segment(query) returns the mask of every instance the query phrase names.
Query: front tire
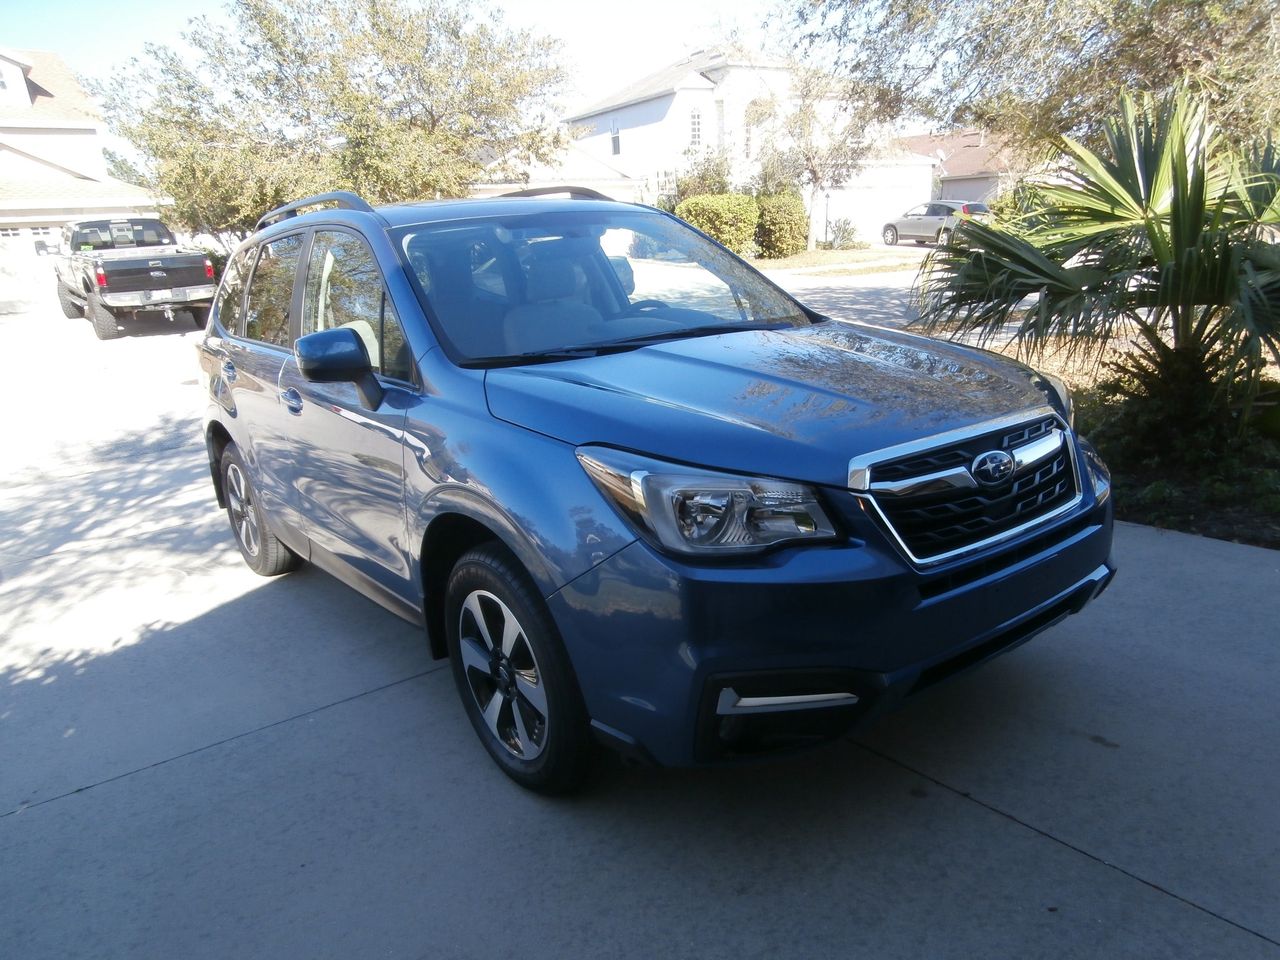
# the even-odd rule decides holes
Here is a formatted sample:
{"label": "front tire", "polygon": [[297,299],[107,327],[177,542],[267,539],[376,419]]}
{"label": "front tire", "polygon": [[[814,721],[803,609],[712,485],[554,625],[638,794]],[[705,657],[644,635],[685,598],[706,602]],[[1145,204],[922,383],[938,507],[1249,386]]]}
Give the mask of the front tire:
{"label": "front tire", "polygon": [[121,334],[117,318],[110,308],[101,302],[100,298],[91,294],[86,301],[85,314],[92,324],[95,334],[99,340],[117,339]]}
{"label": "front tire", "polygon": [[502,546],[493,542],[470,550],[459,559],[448,581],[445,600],[447,639],[455,683],[470,721],[490,756],[509,777],[528,789],[547,794],[567,793],[580,785],[588,769],[591,753],[587,715],[568,659],[549,613],[528,576]]}
{"label": "front tire", "polygon": [[895,246],[898,242],[899,236],[896,228],[891,225],[886,225],[882,232],[882,238],[885,245],[890,246]]}
{"label": "front tire", "polygon": [[288,572],[298,566],[298,558],[270,531],[258,502],[257,492],[249,479],[248,471],[234,443],[227,445],[221,457],[221,478],[228,516],[237,545],[247,565],[259,575],[271,577]]}
{"label": "front tire", "polygon": [[84,308],[78,300],[73,297],[69,289],[62,283],[58,281],[57,294],[59,304],[66,318],[71,319],[82,318],[84,314]]}

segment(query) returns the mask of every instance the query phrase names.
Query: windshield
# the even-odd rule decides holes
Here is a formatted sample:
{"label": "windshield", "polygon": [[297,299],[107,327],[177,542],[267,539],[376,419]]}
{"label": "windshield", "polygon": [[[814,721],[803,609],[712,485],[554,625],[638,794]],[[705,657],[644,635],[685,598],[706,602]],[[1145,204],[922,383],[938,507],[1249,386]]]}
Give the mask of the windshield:
{"label": "windshield", "polygon": [[166,245],[174,244],[175,240],[166,226],[156,219],[129,219],[82,222],[73,227],[71,243],[73,250],[83,251]]}
{"label": "windshield", "polygon": [[646,342],[741,329],[809,324],[800,306],[732,256],[677,221],[657,213],[600,210],[529,214],[409,226],[393,231],[444,340],[461,363],[548,358],[570,351],[585,354],[642,346]]}

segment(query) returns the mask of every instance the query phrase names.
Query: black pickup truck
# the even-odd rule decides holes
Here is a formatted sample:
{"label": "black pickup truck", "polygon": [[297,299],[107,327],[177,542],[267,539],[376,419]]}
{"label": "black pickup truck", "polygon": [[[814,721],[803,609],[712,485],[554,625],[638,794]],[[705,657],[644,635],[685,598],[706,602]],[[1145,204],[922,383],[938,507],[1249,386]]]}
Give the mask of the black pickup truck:
{"label": "black pickup truck", "polygon": [[213,264],[202,251],[180,248],[170,230],[158,220],[147,218],[123,218],[81,221],[63,227],[62,254],[56,262],[58,300],[67,318],[84,317],[90,320],[99,339],[112,339],[120,335],[120,320],[144,312],[162,312],[171,322],[177,313],[185,313],[198,328],[205,326],[215,287]]}

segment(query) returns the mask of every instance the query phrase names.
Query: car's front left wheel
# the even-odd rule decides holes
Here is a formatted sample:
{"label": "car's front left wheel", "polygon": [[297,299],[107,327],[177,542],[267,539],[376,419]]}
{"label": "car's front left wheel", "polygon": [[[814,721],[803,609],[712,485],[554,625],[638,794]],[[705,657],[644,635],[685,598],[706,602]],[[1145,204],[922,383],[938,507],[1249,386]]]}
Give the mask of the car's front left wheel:
{"label": "car's front left wheel", "polygon": [[586,713],[570,663],[554,625],[530,578],[507,551],[495,542],[468,551],[457,562],[450,577],[445,597],[447,638],[455,682],[470,721],[491,757],[506,774],[523,786],[542,793],[565,793],[580,785],[590,762],[591,748]]}

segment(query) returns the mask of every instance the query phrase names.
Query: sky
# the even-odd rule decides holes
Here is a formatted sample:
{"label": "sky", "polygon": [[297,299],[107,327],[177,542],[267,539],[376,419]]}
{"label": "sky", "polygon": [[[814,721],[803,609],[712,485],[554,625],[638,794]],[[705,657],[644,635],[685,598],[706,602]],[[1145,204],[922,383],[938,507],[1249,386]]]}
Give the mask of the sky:
{"label": "sky", "polygon": [[[475,5],[478,12],[500,6],[508,24],[558,38],[563,42],[563,63],[571,78],[561,104],[563,116],[695,51],[721,42],[735,29],[749,42],[759,44],[763,24],[776,0],[482,0]],[[201,15],[224,19],[224,0],[0,0],[0,47],[47,50],[60,54],[78,74],[101,79],[142,51],[145,42],[180,46],[189,19]]]}

